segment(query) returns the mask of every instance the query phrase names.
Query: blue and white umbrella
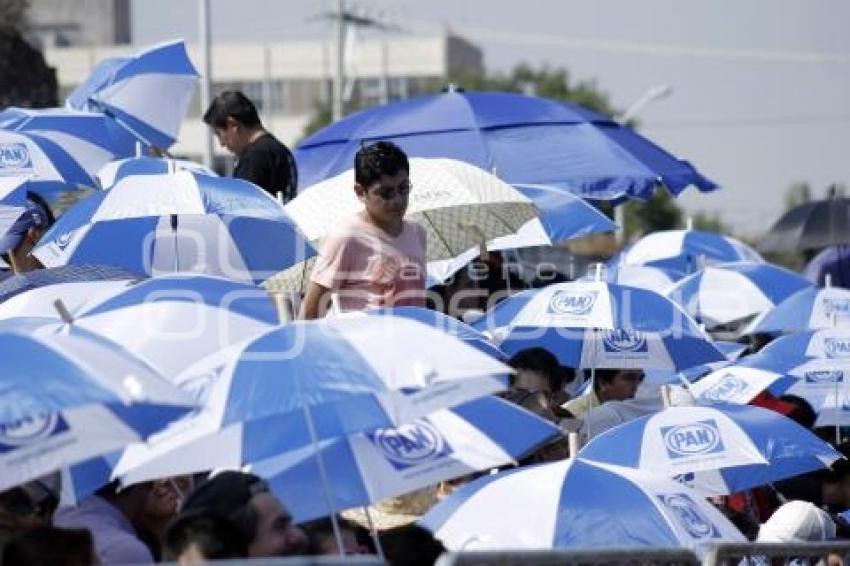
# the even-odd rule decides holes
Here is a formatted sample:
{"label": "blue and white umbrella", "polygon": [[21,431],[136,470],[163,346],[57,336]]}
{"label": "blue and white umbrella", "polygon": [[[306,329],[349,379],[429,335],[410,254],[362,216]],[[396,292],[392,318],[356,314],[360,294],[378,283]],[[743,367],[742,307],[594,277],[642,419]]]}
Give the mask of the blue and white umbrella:
{"label": "blue and white umbrella", "polygon": [[8,319],[14,317],[29,317],[52,318],[59,322],[62,316],[55,305],[55,301],[60,300],[71,316],[76,317],[82,309],[97,303],[106,298],[132,285],[134,281],[129,279],[122,280],[82,281],[59,283],[33,288],[16,295],[0,303],[0,319]]}
{"label": "blue and white umbrella", "polygon": [[412,319],[445,332],[461,340],[467,344],[495,358],[503,361],[507,359],[506,355],[480,332],[467,324],[452,317],[431,309],[410,306],[367,310],[366,314],[374,316],[390,315]]}
{"label": "blue and white umbrella", "polygon": [[0,130],[0,177],[11,176],[24,176],[30,178],[30,182],[48,187],[73,188],[80,186],[93,187],[97,184],[81,163],[54,141],[38,134]]}
{"label": "blue and white umbrella", "polygon": [[188,395],[169,383],[158,373],[116,345],[81,329],[70,329],[65,325],[47,324],[41,319],[20,318],[0,322],[0,354],[4,359],[0,376],[0,491],[59,468],[145,439],[191,409],[194,403]]}
{"label": "blue and white umbrella", "polygon": [[101,112],[113,118],[146,145],[169,148],[175,141],[198,82],[198,74],[189,58],[184,41],[178,40],[157,45],[142,51],[130,57],[117,57],[104,60],[96,66],[89,77],[67,97],[65,106],[72,109]]}
{"label": "blue and white umbrella", "polygon": [[612,261],[632,265],[648,265],[674,269],[684,273],[692,273],[701,267],[702,257],[708,263],[747,261],[759,263],[764,261],[754,249],[738,240],[715,233],[688,229],[690,230],[673,230],[653,232],[643,237],[625,250]]}
{"label": "blue and white umbrella", "polygon": [[186,171],[213,176],[218,176],[215,172],[197,163],[188,160],[178,159],[168,159],[143,156],[112,161],[104,165],[97,171],[96,176],[102,188],[108,189],[125,177],[137,175],[157,175]]}
{"label": "blue and white umbrella", "polygon": [[0,112],[0,129],[32,133],[53,141],[78,161],[90,176],[94,176],[103,165],[114,159],[136,155],[135,139],[131,134],[106,115],[95,112],[77,111],[64,108],[34,109],[10,107]]}
{"label": "blue and white umbrella", "polygon": [[425,514],[419,522],[453,551],[465,550],[672,547],[685,547],[704,553],[709,545],[725,542],[745,542],[744,537],[719,511],[691,489],[665,478],[643,474],[631,470],[589,462],[580,458],[513,470],[481,478],[460,488]]}
{"label": "blue and white umbrella", "polygon": [[754,320],[742,331],[743,335],[761,333],[772,334],[804,330],[850,326],[850,291],[842,288],[828,287],[823,288],[809,287],[796,292],[777,305]]}
{"label": "blue and white umbrella", "polygon": [[238,467],[322,440],[368,430],[398,426],[437,411],[505,388],[508,367],[445,333],[410,319],[390,316],[374,317],[354,314],[310,322],[298,322],[275,328],[248,342],[230,347],[185,372],[178,379],[192,389],[207,408],[197,416],[179,423],[145,446],[131,447],[114,473],[129,483],[223,467]]}
{"label": "blue and white umbrella", "polygon": [[0,304],[20,294],[36,288],[64,283],[99,281],[134,281],[140,279],[140,275],[116,267],[99,265],[82,265],[78,266],[65,266],[33,270],[14,275],[0,282]]}
{"label": "blue and white umbrella", "polygon": [[[620,285],[645,289],[661,294],[666,294],[666,291],[685,275],[673,269],[649,266],[629,265],[613,263],[606,265],[600,277],[608,282]],[[580,279],[584,281],[595,280],[595,274],[588,274]]]}
{"label": "blue and white umbrella", "polygon": [[765,390],[770,389],[772,393],[782,393],[797,382],[797,379],[780,372],[776,372],[761,368],[733,364],[716,370],[703,376],[689,387],[690,392],[698,403],[703,404],[728,403],[735,404],[747,404]]}
{"label": "blue and white umbrella", "polygon": [[769,263],[735,262],[708,266],[693,274],[686,277],[669,289],[666,295],[679,304],[696,320],[710,327],[727,324],[763,313],[797,292],[812,287],[811,283],[796,273]]}
{"label": "blue and white umbrella", "polygon": [[267,292],[261,288],[213,276],[184,274],[171,274],[144,280],[76,310],[74,324],[96,333],[118,344],[145,360],[169,377],[175,378],[185,369],[201,359],[227,347],[254,337],[278,324],[278,315],[275,305]]}
{"label": "blue and white umbrella", "polygon": [[818,469],[827,468],[842,455],[796,422],[771,410],[745,405],[716,405],[710,406],[670,407],[654,415],[639,418],[609,430],[594,439],[579,451],[580,458],[612,465],[622,466],[677,479],[709,495],[733,493]]}
{"label": "blue and white umbrella", "polygon": [[8,230],[23,213],[26,209],[27,190],[30,190],[30,183],[28,177],[22,176],[14,176],[4,177],[0,176],[0,234],[5,234]]}
{"label": "blue and white umbrella", "polygon": [[183,171],[173,174],[126,177],[110,189],[93,194],[69,209],[43,237],[33,254],[47,267],[69,264],[93,263],[108,264],[151,275],[162,273],[187,272],[218,275],[245,282],[257,283],[315,253],[274,198],[255,185],[238,179],[215,177]]}
{"label": "blue and white umbrella", "polygon": [[681,370],[693,366],[726,359],[691,318],[677,305],[662,295],[646,290],[594,281],[555,284],[539,289],[524,291],[501,302],[472,326],[501,336],[500,348],[510,355],[528,347],[544,347],[556,355],[561,363],[572,367],[617,369],[628,368]]}
{"label": "blue and white umbrella", "polygon": [[429,416],[398,428],[381,429],[321,442],[319,446],[334,506],[333,512],[328,510],[314,447],[308,447],[252,464],[251,471],[267,479],[272,489],[297,521],[311,520],[348,508],[363,506],[474,472],[511,464],[546,442],[562,436],[560,429],[551,423],[511,403],[495,397],[485,397]]}

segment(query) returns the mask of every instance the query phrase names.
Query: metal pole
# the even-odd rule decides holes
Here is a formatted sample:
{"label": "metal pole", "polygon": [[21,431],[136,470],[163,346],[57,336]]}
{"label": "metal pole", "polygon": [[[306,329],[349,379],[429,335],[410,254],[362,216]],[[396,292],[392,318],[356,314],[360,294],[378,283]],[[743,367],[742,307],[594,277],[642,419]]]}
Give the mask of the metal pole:
{"label": "metal pole", "polygon": [[343,0],[336,0],[336,62],[333,90],[333,118],[335,121],[341,119],[343,114],[343,95],[344,73],[343,65],[344,61],[344,4]]}
{"label": "metal pole", "polygon": [[[210,39],[210,17],[209,0],[198,0],[199,18],[198,22],[201,51],[201,61],[202,75],[200,81],[200,97],[201,113],[206,112],[211,102],[211,62]],[[203,136],[203,163],[207,168],[212,168],[213,156],[212,130],[205,126]]]}
{"label": "metal pole", "polygon": [[389,81],[388,58],[388,48],[386,38],[382,37],[381,42],[381,85],[380,102],[383,106],[389,102]]}

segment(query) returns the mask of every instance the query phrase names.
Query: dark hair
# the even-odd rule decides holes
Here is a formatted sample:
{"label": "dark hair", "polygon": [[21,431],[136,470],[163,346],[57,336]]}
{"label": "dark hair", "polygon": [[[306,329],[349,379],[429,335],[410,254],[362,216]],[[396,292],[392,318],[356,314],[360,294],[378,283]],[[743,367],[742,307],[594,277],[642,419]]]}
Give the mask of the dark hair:
{"label": "dark hair", "polygon": [[802,426],[808,429],[812,429],[817,419],[817,414],[812,407],[810,403],[803,398],[792,394],[784,394],[778,397],[779,400],[794,405],[794,410],[787,416]]}
{"label": "dark hair", "polygon": [[45,198],[41,195],[33,191],[26,191],[26,198],[36,204],[43,208],[47,219],[47,225],[41,228],[45,230],[54,224],[56,220],[53,211]]}
{"label": "dark hair", "polygon": [[405,153],[396,145],[391,142],[380,141],[371,145],[362,147],[356,153],[354,166],[356,183],[366,188],[380,180],[383,175],[393,176],[402,170],[409,172],[409,162]]}
{"label": "dark hair", "polygon": [[245,127],[257,127],[261,124],[255,105],[241,91],[227,90],[216,96],[202,118],[203,122],[214,128],[225,128],[228,116]]}
{"label": "dark hair", "polygon": [[194,544],[205,559],[221,559],[246,557],[249,543],[231,521],[219,515],[201,510],[183,514],[174,520],[168,527],[165,534],[163,544],[166,557],[171,560],[177,560],[179,556]]}
{"label": "dark hair", "polygon": [[201,483],[189,496],[184,503],[179,516],[195,512],[205,512],[226,518],[248,545],[254,540],[259,520],[258,512],[250,503],[255,494],[269,492],[268,486],[262,478],[253,474],[234,471],[224,471]]}
{"label": "dark hair", "polygon": [[[322,550],[321,545],[322,540],[330,539],[335,545],[333,525],[330,517],[325,517],[301,525],[308,537],[308,541],[307,555],[320,555]],[[368,538],[368,531],[359,525],[341,516],[337,516],[337,522],[341,532],[346,530],[352,533],[359,544],[364,533],[360,531],[364,531]]]}
{"label": "dark hair", "polygon": [[[563,388],[565,384],[574,381],[575,374],[573,369],[561,365],[558,361],[557,357],[549,351],[541,347],[534,347],[522,350],[513,356],[507,363],[512,367],[516,369],[527,369],[537,371],[543,373],[547,378],[551,391],[557,391]],[[511,376],[511,384],[514,384],[514,376]]]}
{"label": "dark hair", "polygon": [[7,542],[3,547],[0,562],[5,566],[52,566],[58,564],[70,566],[85,566],[95,562],[95,554],[91,532],[85,529],[63,529],[52,527],[39,527],[21,533]]}
{"label": "dark hair", "polygon": [[410,524],[384,530],[379,533],[379,537],[386,560],[391,565],[418,566],[433,565],[439,556],[446,551],[442,543],[433,536],[429,531],[418,525]]}

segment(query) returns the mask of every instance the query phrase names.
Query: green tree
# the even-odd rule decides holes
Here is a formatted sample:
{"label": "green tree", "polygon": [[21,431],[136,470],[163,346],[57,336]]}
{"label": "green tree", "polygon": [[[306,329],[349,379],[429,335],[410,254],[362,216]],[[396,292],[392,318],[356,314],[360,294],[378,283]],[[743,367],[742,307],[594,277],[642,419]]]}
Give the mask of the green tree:
{"label": "green tree", "polygon": [[694,229],[718,233],[727,234],[731,233],[730,229],[723,223],[718,214],[712,214],[710,215],[704,212],[697,212],[692,218],[692,224]]}
{"label": "green tree", "polygon": [[789,186],[785,194],[784,203],[786,211],[812,200],[812,193],[810,185],[806,182],[796,182]]}
{"label": "green tree", "polygon": [[634,236],[661,230],[669,230],[682,227],[682,214],[681,210],[667,191],[659,190],[647,201],[631,201],[620,206],[626,206],[624,217],[625,226],[623,226],[626,241]]}

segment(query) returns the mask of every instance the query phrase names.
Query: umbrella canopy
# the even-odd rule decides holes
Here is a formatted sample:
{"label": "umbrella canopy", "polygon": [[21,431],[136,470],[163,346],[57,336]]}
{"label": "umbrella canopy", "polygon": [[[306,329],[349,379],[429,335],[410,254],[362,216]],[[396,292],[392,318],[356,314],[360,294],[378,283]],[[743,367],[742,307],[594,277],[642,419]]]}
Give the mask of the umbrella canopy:
{"label": "umbrella canopy", "polygon": [[809,261],[804,270],[804,277],[818,286],[834,286],[846,288],[850,288],[850,246],[838,245],[825,248]]}
{"label": "umbrella canopy", "polygon": [[[537,217],[537,210],[529,199],[510,186],[483,170],[460,161],[448,159],[430,159],[412,158],[410,162],[410,190],[407,217],[420,223],[426,229],[428,261],[452,258],[493,238],[514,233],[527,222]],[[363,206],[353,189],[355,183],[353,170],[349,170],[330,179],[306,189],[286,205],[285,209],[308,238],[314,243],[322,240],[346,218],[362,210]]]}
{"label": "umbrella canopy", "polygon": [[798,291],[810,288],[812,284],[797,274],[786,269],[766,263],[736,262],[708,266],[686,277],[667,290],[666,295],[682,306],[687,313],[710,328],[735,322],[767,311]]}
{"label": "umbrella canopy", "polygon": [[173,377],[205,356],[258,335],[278,324],[277,310],[267,292],[257,287],[222,278],[202,275],[172,274],[148,279],[118,291],[78,311],[74,324],[114,341],[150,363],[164,374]]}
{"label": "umbrella canopy", "polygon": [[89,77],[69,95],[66,101],[66,107],[77,110],[101,112],[111,117],[146,145],[152,145],[162,148],[169,148],[175,141],[197,84],[198,74],[190,60],[183,40],[159,44],[131,56],[105,59],[96,66]]}
{"label": "umbrella canopy", "polygon": [[90,174],[86,172],[84,166],[56,142],[38,134],[0,130],[0,177],[11,176],[28,176],[31,182],[39,185],[59,186],[65,188],[73,188],[77,186],[95,187],[96,183]]}
{"label": "umbrella canopy", "polygon": [[742,330],[742,334],[755,334],[759,333],[772,334],[813,329],[822,329],[847,326],[850,322],[850,290],[830,287],[823,288],[807,287],[790,295],[781,302],[755,319]]}
{"label": "umbrella canopy", "polygon": [[676,195],[691,184],[706,192],[717,187],[685,161],[676,158],[629,128],[578,105],[511,93],[455,91],[441,94],[415,98],[371,108],[351,115],[317,132],[300,143],[295,152],[300,177],[306,187],[349,169],[361,144],[381,140],[394,141],[411,157],[441,157],[457,159],[495,173],[507,183],[555,186],[588,198],[611,199],[626,197],[648,198],[657,187],[665,186]]}
{"label": "umbrella canopy", "polygon": [[529,347],[544,347],[556,355],[561,363],[572,367],[621,369],[626,368],[681,370],[692,366],[726,359],[691,318],[677,305],[665,297],[647,290],[594,281],[562,283],[520,293],[501,302],[472,326],[502,337],[500,348],[510,355]]}
{"label": "umbrella canopy", "polygon": [[102,166],[113,159],[135,155],[135,140],[131,134],[106,115],[95,112],[76,111],[64,108],[34,109],[10,107],[0,111],[0,128],[8,130],[33,133],[55,142],[81,165],[89,175],[94,176]]}
{"label": "umbrella canopy", "polygon": [[311,444],[313,439],[323,440],[378,428],[396,427],[429,414],[505,388],[508,367],[447,334],[413,320],[388,315],[377,317],[354,314],[316,321],[291,323],[271,330],[254,339],[221,351],[184,372],[177,380],[192,386],[199,399],[204,399],[207,409],[192,419],[179,423],[145,446],[136,446],[127,451],[114,474],[132,482],[223,467],[237,467]]}
{"label": "umbrella canopy", "polygon": [[701,496],[679,483],[626,469],[592,463],[579,458],[504,472],[482,478],[464,486],[435,506],[418,523],[430,530],[450,550],[585,548],[687,547],[702,553],[708,550],[708,545],[724,542],[744,542],[744,537],[724,516]]}
{"label": "umbrella canopy", "polygon": [[[635,287],[652,291],[664,295],[672,285],[683,277],[684,273],[668,268],[638,265],[610,264],[603,271],[602,276],[606,282],[624,286]],[[584,281],[590,281],[594,279],[594,275],[588,274],[580,279]]]}
{"label": "umbrella canopy", "polygon": [[764,390],[769,389],[775,393],[784,391],[794,384],[797,380],[780,372],[776,372],[761,368],[744,365],[730,365],[718,369],[702,377],[688,389],[698,403],[705,404],[723,403],[746,404],[750,402]]}
{"label": "umbrella canopy", "polygon": [[128,279],[117,280],[89,281],[82,281],[59,283],[32,288],[15,295],[0,304],[0,319],[6,319],[14,317],[31,317],[52,318],[60,321],[61,316],[54,302],[60,299],[70,315],[75,318],[81,310],[127,288],[135,281]]}
{"label": "umbrella canopy", "polygon": [[173,174],[126,177],[110,189],[93,194],[69,209],[43,237],[32,253],[47,267],[69,264],[97,263],[114,265],[148,275],[181,271],[223,276],[244,282],[257,283],[314,253],[287,216],[278,202],[257,186],[238,179],[215,177],[183,171]]}
{"label": "umbrella canopy", "polygon": [[760,242],[759,249],[766,252],[782,252],[790,250],[798,250],[817,249],[838,244],[850,243],[850,198],[842,197],[832,197],[827,199],[804,203],[788,211],[777,221]]}
{"label": "umbrella canopy", "polygon": [[769,410],[745,405],[717,405],[710,407],[671,407],[651,416],[641,417],[607,431],[589,442],[579,453],[580,458],[612,465],[622,466],[668,477],[676,477],[707,495],[734,493],[818,469],[827,468],[842,455],[791,419]]}
{"label": "umbrella canopy", "polygon": [[24,176],[12,176],[4,177],[0,176],[0,234],[5,234],[26,210],[27,193],[31,188],[31,184],[28,177]]}
{"label": "umbrella canopy", "polygon": [[397,428],[376,430],[322,442],[319,447],[328,475],[328,481],[335,510],[328,510],[318,467],[315,447],[309,447],[252,464],[251,471],[267,479],[272,489],[298,522],[329,515],[334,511],[363,506],[474,472],[511,464],[542,444],[561,436],[561,430],[551,423],[511,403],[495,397],[485,397],[437,413]]}
{"label": "umbrella canopy", "polygon": [[504,353],[480,332],[467,324],[437,311],[420,307],[406,306],[408,307],[399,307],[367,310],[366,315],[377,316],[389,315],[412,319],[447,333],[455,337],[469,345],[499,360],[505,361],[508,356]]}
{"label": "umbrella canopy", "polygon": [[[486,246],[487,250],[492,251],[538,246],[546,246],[599,233],[614,232],[618,226],[592,205],[580,198],[555,187],[516,185],[517,190],[529,198],[539,210],[541,216],[527,222],[514,233],[489,240]],[[428,263],[428,287],[443,282],[481,254],[481,246],[477,245],[466,252],[452,259],[432,261]]]}
{"label": "umbrella canopy", "polygon": [[653,232],[643,237],[610,261],[611,264],[622,263],[629,265],[648,265],[672,269],[685,273],[692,273],[701,267],[702,257],[709,263],[732,262],[742,261],[762,263],[764,261],[758,253],[747,245],[735,239],[715,233],[689,229],[687,230],[672,230]]}
{"label": "umbrella canopy", "polygon": [[188,160],[178,159],[167,159],[142,156],[112,161],[104,165],[97,171],[96,176],[102,188],[109,189],[123,178],[136,175],[158,175],[180,171],[186,171],[213,176],[218,176],[215,172],[197,163]]}
{"label": "umbrella canopy", "polygon": [[[64,283],[98,281],[137,281],[141,276],[135,273],[116,267],[100,265],[88,265],[87,264],[40,269],[17,274],[0,282],[0,302],[4,302],[17,295],[37,288]],[[64,298],[58,296],[54,298]]]}
{"label": "umbrella canopy", "polygon": [[65,325],[47,324],[41,319],[19,318],[0,322],[0,352],[4,360],[0,374],[0,477],[0,491],[72,463],[142,440],[163,428],[169,422],[187,413],[193,405],[191,398],[169,383],[158,373],[116,345],[80,329],[68,329]]}

